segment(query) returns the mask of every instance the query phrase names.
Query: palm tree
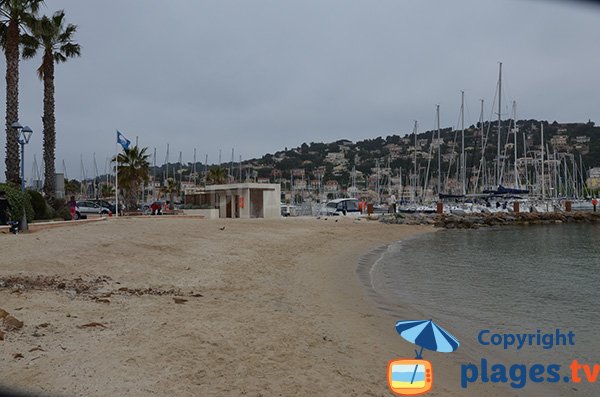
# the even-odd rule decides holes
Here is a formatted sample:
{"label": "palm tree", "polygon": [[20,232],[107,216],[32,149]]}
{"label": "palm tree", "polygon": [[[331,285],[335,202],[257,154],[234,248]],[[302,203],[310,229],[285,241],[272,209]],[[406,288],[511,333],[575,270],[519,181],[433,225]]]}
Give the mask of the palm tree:
{"label": "palm tree", "polygon": [[212,184],[221,184],[225,183],[228,179],[227,171],[224,168],[220,167],[216,167],[210,169],[207,176],[208,182]]}
{"label": "palm tree", "polygon": [[101,197],[106,198],[114,197],[114,187],[104,184],[101,186]]}
{"label": "palm tree", "polygon": [[137,199],[141,183],[149,180],[149,164],[148,160],[149,156],[146,152],[147,148],[139,149],[137,145],[133,147],[126,149],[115,158],[113,158],[113,162],[117,161],[118,171],[118,181],[119,187],[125,191],[125,197],[128,207],[133,209],[137,208]]}
{"label": "palm tree", "polygon": [[167,195],[169,197],[170,205],[171,207],[173,204],[173,195],[179,192],[180,191],[180,187],[179,182],[172,178],[168,178],[166,182],[166,185],[161,188],[161,191]]}
{"label": "palm tree", "polygon": [[18,131],[11,128],[12,124],[18,121],[19,91],[18,85],[19,79],[19,48],[22,29],[25,21],[35,16],[43,0],[0,0],[0,46],[3,48],[6,60],[6,160],[6,181],[16,183],[20,181],[19,172],[19,156]]}
{"label": "palm tree", "polygon": [[73,37],[78,26],[64,23],[65,11],[56,11],[52,17],[44,16],[39,19],[33,19],[27,23],[32,35],[24,35],[22,40],[24,45],[23,57],[27,59],[35,56],[39,48],[43,48],[44,52],[41,65],[37,70],[39,78],[43,80],[44,88],[43,122],[44,134],[44,142],[43,146],[45,171],[44,180],[44,191],[47,197],[52,198],[55,194],[55,153],[56,143],[54,63],[66,62],[68,58],[80,56],[80,45],[73,42]]}
{"label": "palm tree", "polygon": [[71,180],[65,179],[64,182],[64,188],[66,195],[73,195],[78,193],[81,191],[81,187],[82,185],[79,181],[72,179]]}

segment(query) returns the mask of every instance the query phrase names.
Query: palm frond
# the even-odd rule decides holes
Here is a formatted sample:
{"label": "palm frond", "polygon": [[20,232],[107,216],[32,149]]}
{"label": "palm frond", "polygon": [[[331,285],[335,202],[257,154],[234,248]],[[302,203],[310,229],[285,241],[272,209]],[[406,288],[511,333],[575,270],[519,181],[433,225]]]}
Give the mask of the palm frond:
{"label": "palm frond", "polygon": [[56,63],[59,63],[66,62],[67,58],[61,53],[59,52],[55,52],[53,58]]}
{"label": "palm frond", "polygon": [[0,23],[0,46],[1,48],[5,48],[6,46],[6,37],[8,28],[6,24],[2,23],[1,25]]}
{"label": "palm frond", "polygon": [[[64,54],[65,58],[72,58],[77,57],[81,55],[81,46],[78,44],[72,43],[68,43],[63,45],[60,47],[60,53]],[[66,61],[66,59],[62,61]]]}
{"label": "palm frond", "polygon": [[20,39],[23,49],[22,55],[24,59],[28,59],[32,58],[36,55],[39,48],[39,43],[35,37],[31,35],[27,34],[22,34]]}

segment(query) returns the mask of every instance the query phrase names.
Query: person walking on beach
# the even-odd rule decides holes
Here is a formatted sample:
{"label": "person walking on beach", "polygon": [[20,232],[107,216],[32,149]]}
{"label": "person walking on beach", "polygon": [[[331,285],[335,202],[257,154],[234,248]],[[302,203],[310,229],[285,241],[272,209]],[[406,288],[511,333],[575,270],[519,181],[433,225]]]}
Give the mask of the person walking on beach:
{"label": "person walking on beach", "polygon": [[75,200],[75,196],[71,196],[70,200],[68,203],[71,215],[71,220],[73,220],[75,219],[77,204]]}
{"label": "person walking on beach", "polygon": [[5,193],[4,191],[0,191],[0,225],[7,225],[10,217],[9,214],[11,207],[9,203],[7,198],[5,197]]}

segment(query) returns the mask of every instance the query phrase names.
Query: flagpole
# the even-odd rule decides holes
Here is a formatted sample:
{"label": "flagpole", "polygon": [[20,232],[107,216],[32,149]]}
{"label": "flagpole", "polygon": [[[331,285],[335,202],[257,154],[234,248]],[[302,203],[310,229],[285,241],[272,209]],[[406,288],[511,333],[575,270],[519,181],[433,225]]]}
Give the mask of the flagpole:
{"label": "flagpole", "polygon": [[115,208],[116,212],[115,216],[118,217],[119,215],[119,211],[118,190],[118,147],[119,143],[116,143],[116,149],[115,154],[116,152],[115,161],[115,204],[116,202]]}

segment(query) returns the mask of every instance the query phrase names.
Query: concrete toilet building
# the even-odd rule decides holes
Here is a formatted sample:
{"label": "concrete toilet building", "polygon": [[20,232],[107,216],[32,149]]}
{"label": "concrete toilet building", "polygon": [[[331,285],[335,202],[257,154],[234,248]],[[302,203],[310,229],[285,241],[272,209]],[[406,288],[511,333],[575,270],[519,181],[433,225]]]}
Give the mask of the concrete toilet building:
{"label": "concrete toilet building", "polygon": [[240,218],[244,219],[253,218],[281,218],[280,202],[281,194],[281,188],[279,184],[254,183],[236,183],[234,184],[210,185],[205,187],[202,196],[201,202],[210,205],[219,210],[219,218]]}

